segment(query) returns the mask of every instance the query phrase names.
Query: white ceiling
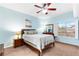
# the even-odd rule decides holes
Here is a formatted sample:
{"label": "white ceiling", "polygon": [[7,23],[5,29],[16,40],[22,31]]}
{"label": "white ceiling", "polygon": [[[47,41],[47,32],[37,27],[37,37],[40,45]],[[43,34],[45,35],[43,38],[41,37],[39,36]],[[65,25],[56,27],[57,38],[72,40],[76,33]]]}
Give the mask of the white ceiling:
{"label": "white ceiling", "polygon": [[[40,9],[35,7],[34,5],[37,4],[37,5],[41,5],[42,3],[41,4],[33,3],[12,3],[14,4],[10,3],[12,4],[0,4],[2,6],[13,10],[21,12],[27,14],[35,16],[41,16],[46,15],[42,13],[42,12],[38,14],[36,12],[40,10]],[[55,16],[66,13],[67,12],[74,10],[73,9],[73,4],[69,4],[71,3],[67,4],[69,3],[65,4],[51,4],[50,7],[54,7],[58,10],[54,11],[49,11],[48,15],[51,16]]]}

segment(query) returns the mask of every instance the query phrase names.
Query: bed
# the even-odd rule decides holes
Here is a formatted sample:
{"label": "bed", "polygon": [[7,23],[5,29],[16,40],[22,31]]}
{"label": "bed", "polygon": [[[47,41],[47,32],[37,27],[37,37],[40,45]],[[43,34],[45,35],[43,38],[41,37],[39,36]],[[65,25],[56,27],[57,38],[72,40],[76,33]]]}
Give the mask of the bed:
{"label": "bed", "polygon": [[54,39],[53,35],[41,34],[37,34],[36,30],[34,29],[23,29],[21,33],[23,35],[21,35],[23,39],[25,44],[27,44],[32,47],[36,49],[37,51],[38,49],[39,55],[42,55],[43,50],[47,47],[51,45],[55,46],[54,45]]}

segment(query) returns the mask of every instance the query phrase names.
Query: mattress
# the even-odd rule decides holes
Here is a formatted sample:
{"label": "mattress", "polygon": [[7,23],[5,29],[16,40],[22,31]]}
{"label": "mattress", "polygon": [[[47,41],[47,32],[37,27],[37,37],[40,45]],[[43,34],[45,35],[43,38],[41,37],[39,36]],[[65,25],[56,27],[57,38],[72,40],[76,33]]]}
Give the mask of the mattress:
{"label": "mattress", "polygon": [[51,35],[42,34],[38,35],[40,34],[36,34],[30,35],[24,34],[23,37],[24,41],[34,47],[40,50],[41,50],[42,48],[43,50],[46,45],[54,42],[54,37]]}

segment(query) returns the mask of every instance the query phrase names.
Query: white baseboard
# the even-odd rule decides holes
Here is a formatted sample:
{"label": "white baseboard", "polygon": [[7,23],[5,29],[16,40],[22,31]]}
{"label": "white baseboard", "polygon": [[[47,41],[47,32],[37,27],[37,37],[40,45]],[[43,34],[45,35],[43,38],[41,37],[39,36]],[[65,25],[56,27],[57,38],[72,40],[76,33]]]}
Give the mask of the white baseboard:
{"label": "white baseboard", "polygon": [[10,44],[4,44],[4,48],[12,47],[13,45],[13,43],[8,43]]}

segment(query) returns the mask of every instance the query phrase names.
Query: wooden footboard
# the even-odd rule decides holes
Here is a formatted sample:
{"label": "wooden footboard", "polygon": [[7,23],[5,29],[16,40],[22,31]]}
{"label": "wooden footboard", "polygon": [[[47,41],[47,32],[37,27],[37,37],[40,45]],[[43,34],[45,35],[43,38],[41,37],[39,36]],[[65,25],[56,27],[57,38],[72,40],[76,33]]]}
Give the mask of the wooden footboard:
{"label": "wooden footboard", "polygon": [[55,44],[54,42],[52,43],[51,43],[47,45],[46,45],[44,49],[41,49],[41,52],[40,50],[38,56],[42,56],[43,55],[43,51],[49,48],[51,47],[49,46],[53,45],[54,48]]}
{"label": "wooden footboard", "polygon": [[24,44],[30,48],[32,48],[30,49],[34,51],[39,54],[38,55],[38,56],[42,56],[43,55],[43,51],[47,49],[48,49],[52,44],[54,48],[55,44],[54,42],[47,45],[46,45],[44,49],[39,50],[36,48],[24,42]]}

